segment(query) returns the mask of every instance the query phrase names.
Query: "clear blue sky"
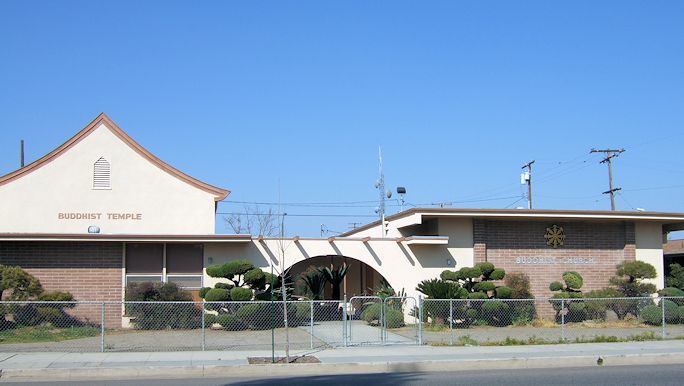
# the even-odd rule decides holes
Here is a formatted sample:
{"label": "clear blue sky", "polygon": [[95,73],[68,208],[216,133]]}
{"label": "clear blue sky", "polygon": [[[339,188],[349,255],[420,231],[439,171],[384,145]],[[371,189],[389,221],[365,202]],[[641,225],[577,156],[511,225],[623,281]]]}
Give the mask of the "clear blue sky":
{"label": "clear blue sky", "polygon": [[[102,110],[145,147],[174,166],[202,180],[232,190],[229,201],[278,202],[295,203],[364,201],[356,207],[285,206],[287,234],[319,235],[322,222],[331,231],[346,231],[350,222],[372,222],[373,211],[378,194],[373,185],[378,173],[377,148],[383,147],[387,187],[406,186],[408,203],[421,206],[448,201],[455,207],[515,207],[524,204],[519,177],[521,165],[535,158],[533,180],[535,208],[609,209],[606,167],[590,148],[624,147],[627,151],[615,160],[615,185],[624,189],[617,198],[618,208],[684,212],[684,170],[681,156],[684,130],[684,2],[680,1],[443,1],[291,1],[194,2],[150,1],[4,1],[0,2],[0,175],[18,167],[18,140],[25,139],[28,161],[35,160],[66,140]],[[243,211],[243,203],[220,203],[219,212]],[[295,214],[348,215],[352,217],[299,217]],[[219,217],[217,231],[228,233]]]}

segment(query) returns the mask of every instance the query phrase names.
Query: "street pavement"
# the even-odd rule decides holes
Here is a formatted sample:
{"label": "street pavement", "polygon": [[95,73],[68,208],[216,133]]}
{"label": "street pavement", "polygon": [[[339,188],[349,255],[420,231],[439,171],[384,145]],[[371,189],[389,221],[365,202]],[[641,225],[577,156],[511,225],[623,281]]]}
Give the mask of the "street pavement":
{"label": "street pavement", "polygon": [[[684,341],[680,340],[667,341],[511,346],[434,347],[409,345],[361,346],[313,351],[294,350],[292,355],[311,355],[319,359],[321,363],[309,364],[289,364],[248,365],[247,357],[260,356],[270,357],[271,351],[203,351],[128,353],[0,353],[0,382],[24,380],[53,380],[195,378],[237,377],[304,376],[339,374],[382,373],[479,370],[492,369],[592,367],[603,366],[684,364]],[[282,351],[275,354],[281,357]]]}

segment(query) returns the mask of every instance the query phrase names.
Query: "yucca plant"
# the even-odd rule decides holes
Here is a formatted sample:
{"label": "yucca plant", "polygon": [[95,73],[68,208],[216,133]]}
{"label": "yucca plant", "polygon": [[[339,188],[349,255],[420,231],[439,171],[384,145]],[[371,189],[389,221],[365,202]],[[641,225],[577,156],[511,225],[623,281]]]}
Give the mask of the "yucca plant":
{"label": "yucca plant", "polygon": [[308,297],[309,297],[313,300],[323,300],[324,287],[326,282],[326,278],[324,274],[319,270],[313,270],[303,274],[301,277],[303,283]]}
{"label": "yucca plant", "polygon": [[328,282],[332,285],[332,300],[339,300],[340,296],[340,286],[344,279],[349,269],[350,265],[344,264],[333,269],[326,267],[320,268],[320,271]]}

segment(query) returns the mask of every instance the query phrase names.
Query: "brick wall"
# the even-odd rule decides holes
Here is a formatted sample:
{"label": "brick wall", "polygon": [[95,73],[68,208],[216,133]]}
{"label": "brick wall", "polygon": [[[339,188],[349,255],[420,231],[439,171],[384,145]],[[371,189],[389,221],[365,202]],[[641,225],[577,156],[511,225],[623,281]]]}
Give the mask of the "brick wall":
{"label": "brick wall", "polygon": [[[584,292],[605,287],[615,272],[615,265],[626,260],[635,260],[635,232],[633,223],[615,222],[610,223],[533,221],[490,221],[476,220],[474,226],[475,262],[489,261],[497,267],[505,269],[507,273],[524,272],[530,277],[532,294],[537,297],[554,295],[548,288],[550,282],[560,280],[564,271],[577,271],[583,276],[585,285],[581,288]],[[546,228],[553,225],[563,226],[566,237],[564,245],[556,248],[547,245],[544,236]],[[547,263],[555,258],[555,263],[546,264],[532,263],[523,264],[515,261],[521,257],[543,258]],[[594,258],[593,264],[576,264],[568,263],[567,258]]]}
{"label": "brick wall", "polygon": [[[19,266],[39,279],[44,289],[50,291],[54,290],[67,291],[73,294],[76,300],[101,300],[120,301],[122,297],[122,278],[121,274],[123,247],[122,243],[110,242],[0,242],[0,264]],[[101,318],[98,306],[82,306],[73,310],[76,316],[99,322]],[[107,306],[106,326],[121,326],[120,305],[117,314],[112,306]]]}

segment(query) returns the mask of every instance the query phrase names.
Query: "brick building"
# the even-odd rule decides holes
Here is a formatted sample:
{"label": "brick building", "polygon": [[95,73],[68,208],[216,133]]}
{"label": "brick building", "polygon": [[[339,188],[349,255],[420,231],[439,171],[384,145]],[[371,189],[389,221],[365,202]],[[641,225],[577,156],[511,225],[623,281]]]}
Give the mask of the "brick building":
{"label": "brick building", "polygon": [[607,286],[618,262],[641,259],[655,266],[659,275],[654,284],[662,288],[664,279],[663,242],[668,232],[684,229],[684,214],[675,213],[554,210],[415,208],[389,216],[385,225],[377,221],[336,237],[324,238],[296,236],[282,239],[248,235],[214,234],[216,203],[228,195],[229,191],[202,182],[177,170],[145,150],[102,113],[67,142],[40,159],[0,178],[0,264],[20,266],[39,278],[46,289],[71,291],[79,300],[123,300],[126,283],[145,281],[173,282],[196,293],[201,286],[212,286],[217,280],[206,275],[206,266],[240,258],[251,260],[256,266],[277,271],[290,267],[295,275],[310,266],[347,263],[352,265],[343,285],[343,295],[350,296],[367,293],[384,279],[396,289],[404,289],[408,295],[417,295],[415,288],[420,281],[437,277],[444,269],[455,269],[488,260],[509,272],[525,272],[531,277],[532,291],[537,296],[550,295],[548,284],[569,269],[584,275],[586,291]]}

